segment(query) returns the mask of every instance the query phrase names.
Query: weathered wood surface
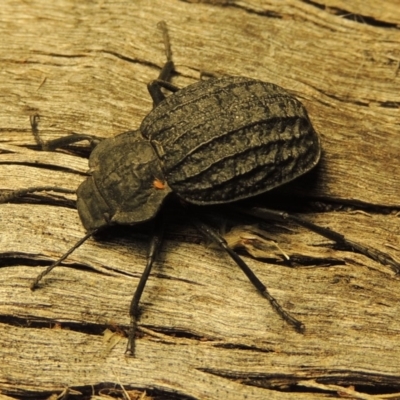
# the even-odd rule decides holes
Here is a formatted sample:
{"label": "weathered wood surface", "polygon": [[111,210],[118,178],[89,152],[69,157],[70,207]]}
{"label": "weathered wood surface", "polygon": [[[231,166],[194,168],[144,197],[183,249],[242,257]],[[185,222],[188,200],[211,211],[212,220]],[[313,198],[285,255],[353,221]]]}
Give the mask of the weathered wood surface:
{"label": "weathered wood surface", "polygon": [[[102,333],[106,329],[127,328],[130,299],[144,265],[146,240],[125,232],[109,241],[89,241],[45,279],[42,289],[32,293],[28,285],[41,269],[84,234],[70,195],[59,200],[43,195],[0,206],[0,393],[14,397],[59,392],[68,386],[88,396],[106,384],[135,388],[159,398],[235,399],[315,399],[336,396],[338,388],[326,385],[356,386],[359,398],[369,398],[366,393],[400,392],[400,281],[390,269],[354,252],[339,250],[328,241],[292,225],[289,232],[277,235],[279,244],[288,254],[314,257],[309,268],[294,269],[246,258],[247,262],[286,308],[307,325],[304,336],[296,333],[277,317],[265,300],[258,295],[239,269],[222,253],[199,242],[199,235],[182,221],[169,228],[164,246],[144,294],[142,319],[143,337],[137,340],[137,358],[124,358],[126,339],[116,334],[107,343]],[[55,185],[75,189],[84,178],[88,161],[73,154],[39,152],[30,131],[29,115],[40,113],[42,138],[49,140],[76,131],[107,137],[137,127],[152,105],[145,84],[156,76],[164,60],[163,42],[156,22],[167,20],[178,74],[173,81],[180,87],[197,81],[201,71],[258,78],[286,87],[303,101],[323,141],[323,160],[313,178],[289,189],[307,198],[346,206],[332,211],[308,213],[307,218],[400,258],[400,161],[399,113],[400,101],[400,10],[396,1],[387,1],[375,7],[373,1],[330,1],[322,2],[278,1],[180,2],[176,1],[92,2],[34,0],[30,2],[2,1],[0,47],[2,111],[0,115],[0,190],[10,190],[35,185]],[[313,265],[320,259],[337,260],[329,268]],[[318,392],[314,381],[324,384]]]}

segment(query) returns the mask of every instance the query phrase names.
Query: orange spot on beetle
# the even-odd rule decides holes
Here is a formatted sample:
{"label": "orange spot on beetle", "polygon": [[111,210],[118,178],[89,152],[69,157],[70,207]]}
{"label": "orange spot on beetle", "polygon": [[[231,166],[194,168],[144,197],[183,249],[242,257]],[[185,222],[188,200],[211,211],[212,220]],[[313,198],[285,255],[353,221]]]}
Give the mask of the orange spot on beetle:
{"label": "orange spot on beetle", "polygon": [[164,190],[166,187],[166,182],[164,182],[156,178],[155,180],[154,178],[153,185],[155,189]]}

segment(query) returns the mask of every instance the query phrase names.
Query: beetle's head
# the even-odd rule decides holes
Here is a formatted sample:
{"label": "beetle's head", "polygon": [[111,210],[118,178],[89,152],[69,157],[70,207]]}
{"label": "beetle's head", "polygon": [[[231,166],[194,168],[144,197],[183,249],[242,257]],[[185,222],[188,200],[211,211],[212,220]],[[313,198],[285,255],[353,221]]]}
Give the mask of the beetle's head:
{"label": "beetle's head", "polygon": [[89,231],[113,224],[136,224],[147,221],[155,216],[159,210],[164,199],[171,191],[165,181],[160,162],[149,141],[145,140],[139,131],[129,131],[112,138],[101,141],[93,151],[89,159],[90,175],[79,187],[77,191],[77,207],[83,226]]}

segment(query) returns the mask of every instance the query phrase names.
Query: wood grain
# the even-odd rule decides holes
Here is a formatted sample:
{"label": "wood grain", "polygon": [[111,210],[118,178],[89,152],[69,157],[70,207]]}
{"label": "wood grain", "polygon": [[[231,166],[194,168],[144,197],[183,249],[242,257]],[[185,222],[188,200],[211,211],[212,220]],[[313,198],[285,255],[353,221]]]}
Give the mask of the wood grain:
{"label": "wood grain", "polygon": [[[137,340],[137,358],[125,358],[126,339],[120,332],[129,326],[128,307],[145,263],[147,236],[136,230],[113,231],[101,241],[89,240],[44,280],[41,289],[31,293],[28,286],[34,277],[85,234],[74,206],[74,196],[50,194],[29,195],[17,202],[0,205],[0,396],[19,398],[50,396],[68,387],[82,394],[75,398],[94,398],[122,385],[135,399],[133,389],[159,399],[320,399],[339,395],[340,389],[354,385],[353,397],[400,391],[399,306],[399,279],[391,269],[295,226],[265,228],[295,261],[296,269],[244,256],[245,260],[283,306],[307,325],[305,335],[298,335],[280,319],[223,252],[207,245],[182,216],[169,225],[164,245],[144,293],[140,336]],[[182,87],[198,80],[202,72],[248,76],[277,84],[292,92],[305,104],[323,145],[323,160],[311,176],[283,189],[280,195],[290,195],[290,207],[302,211],[306,219],[346,234],[350,239],[367,244],[400,259],[400,161],[399,114],[400,12],[396,1],[386,1],[377,8],[372,1],[245,1],[198,2],[160,1],[110,2],[44,1],[18,2],[6,0],[2,4],[0,53],[2,108],[0,115],[0,189],[3,193],[28,186],[49,185],[75,189],[85,177],[88,161],[77,152],[39,152],[31,133],[28,117],[38,112],[44,141],[77,132],[107,137],[138,127],[152,105],[145,84],[156,77],[164,61],[162,37],[155,24],[164,19],[168,24],[177,72],[173,83]],[[114,332],[109,338],[103,332]]]}

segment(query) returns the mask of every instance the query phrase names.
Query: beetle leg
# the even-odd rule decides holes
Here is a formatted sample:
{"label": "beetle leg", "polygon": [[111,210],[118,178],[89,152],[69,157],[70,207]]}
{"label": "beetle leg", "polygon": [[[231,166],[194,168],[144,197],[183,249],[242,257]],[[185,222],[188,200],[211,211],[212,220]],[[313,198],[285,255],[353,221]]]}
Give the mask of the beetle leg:
{"label": "beetle leg", "polygon": [[134,356],[135,350],[135,339],[137,328],[137,323],[140,316],[140,312],[139,303],[154,262],[157,256],[162,240],[164,231],[165,223],[162,212],[155,217],[153,232],[149,245],[147,256],[146,266],[141,276],[137,287],[135,291],[131,302],[129,314],[130,314],[131,322],[127,346],[126,350],[126,354],[130,356]]}
{"label": "beetle leg", "polygon": [[10,192],[2,194],[0,194],[0,204],[8,202],[19,197],[22,197],[26,195],[31,193],[44,191],[48,192],[50,191],[54,192],[61,193],[75,194],[77,192],[75,190],[60,188],[61,187],[45,186],[39,186],[35,187],[32,187],[24,189],[14,190]]}
{"label": "beetle leg", "polygon": [[273,308],[286,322],[292,326],[300,333],[304,332],[305,327],[303,323],[295,318],[286,311],[269,292],[266,286],[261,282],[250,268],[239,255],[230,249],[225,239],[214,230],[195,217],[191,215],[191,222],[193,222],[196,228],[205,236],[222,247],[242,270],[254,286],[270,303]]}
{"label": "beetle leg", "polygon": [[[63,146],[83,140],[89,140],[93,148],[101,139],[93,136],[80,134],[75,134],[46,142],[44,142],[40,136],[38,127],[40,116],[36,114],[30,117],[30,122],[33,135],[36,141],[44,151],[52,151],[59,147]],[[36,192],[50,191],[60,193],[66,193],[75,194],[76,190],[65,189],[60,187],[50,186],[36,186],[12,191],[4,194],[0,194],[0,203],[5,203],[28,194]]]}
{"label": "beetle leg", "polygon": [[157,106],[159,103],[165,99],[165,95],[162,93],[161,88],[164,88],[172,92],[176,92],[180,89],[167,81],[157,79],[152,81],[148,83],[147,87],[150,94],[153,100],[153,108]]}
{"label": "beetle leg", "polygon": [[384,253],[379,250],[372,247],[361,244],[348,239],[343,235],[330,229],[319,226],[294,215],[289,214],[285,212],[270,209],[254,207],[247,209],[236,207],[232,207],[237,211],[264,219],[282,221],[292,221],[322,236],[332,240],[339,244],[340,244],[364,255],[371,259],[384,265],[388,265],[396,274],[400,274],[400,264],[388,254]]}
{"label": "beetle leg", "polygon": [[36,142],[40,146],[43,151],[53,151],[60,147],[75,143],[84,140],[88,140],[92,149],[103,139],[98,137],[90,135],[84,134],[80,134],[74,133],[70,135],[56,139],[45,142],[40,136],[38,126],[40,118],[39,114],[34,114],[36,115],[30,116],[30,121],[32,132]]}
{"label": "beetle leg", "polygon": [[159,103],[165,99],[165,95],[162,93],[161,88],[167,89],[172,92],[176,92],[180,89],[170,83],[171,76],[174,69],[174,64],[172,60],[172,53],[167,27],[165,21],[160,21],[157,26],[162,30],[163,34],[165,52],[167,60],[162,69],[157,79],[150,82],[147,85],[149,93],[152,98],[153,102],[153,108],[157,106]]}

